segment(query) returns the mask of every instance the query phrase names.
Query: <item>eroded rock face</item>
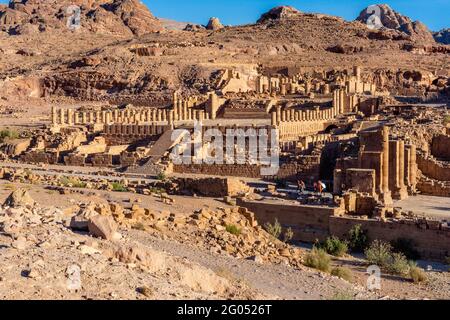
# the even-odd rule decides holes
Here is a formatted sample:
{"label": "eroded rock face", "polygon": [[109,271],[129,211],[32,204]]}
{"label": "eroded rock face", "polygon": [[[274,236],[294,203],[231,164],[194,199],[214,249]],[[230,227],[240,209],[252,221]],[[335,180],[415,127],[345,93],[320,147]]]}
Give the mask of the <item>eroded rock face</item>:
{"label": "eroded rock face", "polygon": [[211,17],[206,27],[207,30],[212,30],[214,31],[219,30],[224,28],[224,27],[220,21],[219,18],[213,17]]}
{"label": "eroded rock face", "polygon": [[82,29],[99,33],[109,33],[125,35],[140,35],[152,32],[162,31],[164,26],[154,17],[144,4],[137,0],[73,0],[69,1],[43,0],[12,0],[7,8],[0,8],[0,29],[6,31],[10,34],[19,34],[35,32],[42,32],[57,29],[67,28],[68,19],[75,13],[68,11],[69,6],[74,5],[80,7],[80,16],[79,18]]}
{"label": "eroded rock face", "polygon": [[280,6],[272,9],[268,12],[262,15],[260,19],[256,22],[259,23],[264,23],[269,21],[278,20],[288,20],[296,17],[300,15],[302,11],[300,11],[295,8],[291,6]]}
{"label": "eroded rock face", "polygon": [[[431,33],[425,25],[419,21],[413,21],[408,17],[401,14],[395,11],[388,5],[384,4],[381,4],[376,6],[378,6],[380,10],[379,15],[380,20],[384,28],[396,30],[409,35],[416,39],[428,42],[435,42]],[[375,13],[374,9],[368,7],[362,11],[356,20],[363,23],[367,23],[370,17]]]}
{"label": "eroded rock face", "polygon": [[434,38],[436,42],[444,44],[450,44],[450,28],[446,28],[448,29],[444,29],[438,32],[433,33]]}

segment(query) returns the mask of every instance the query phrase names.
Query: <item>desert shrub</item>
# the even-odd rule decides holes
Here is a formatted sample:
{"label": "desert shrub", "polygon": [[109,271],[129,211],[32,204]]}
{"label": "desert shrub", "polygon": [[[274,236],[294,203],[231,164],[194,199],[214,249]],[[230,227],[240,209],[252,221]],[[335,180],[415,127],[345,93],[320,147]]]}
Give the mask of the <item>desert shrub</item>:
{"label": "desert shrub", "polygon": [[283,236],[283,240],[285,243],[289,243],[293,238],[294,237],[294,233],[292,229],[293,228],[289,228],[284,232]]}
{"label": "desert shrub", "polygon": [[392,248],[390,244],[382,241],[375,240],[371,244],[364,252],[367,260],[370,264],[374,264],[382,268],[387,268],[391,260],[392,254]]}
{"label": "desert shrub", "polygon": [[348,246],[352,252],[362,252],[367,248],[368,244],[368,242],[367,231],[363,230],[361,225],[358,224],[353,227],[352,228],[348,233]]}
{"label": "desert shrub", "polygon": [[395,252],[403,253],[409,260],[419,260],[420,258],[420,254],[416,248],[417,246],[416,242],[412,239],[402,238],[401,238],[391,241],[391,245],[393,249],[394,253]]}
{"label": "desert shrub", "polygon": [[449,115],[445,116],[445,117],[443,121],[443,125],[445,126],[449,124],[450,124],[450,115]]}
{"label": "desert shrub", "polygon": [[392,253],[387,267],[387,271],[392,274],[403,276],[407,274],[408,274],[409,270],[410,270],[410,266],[407,259],[404,254],[400,253]]}
{"label": "desert shrub", "polygon": [[282,227],[278,220],[279,219],[275,219],[274,224],[268,223],[267,222],[264,226],[264,228],[269,234],[278,239],[282,233]]}
{"label": "desert shrub", "polygon": [[3,143],[7,138],[12,139],[16,139],[19,137],[19,133],[17,131],[8,129],[5,129],[0,131],[0,143]]}
{"label": "desert shrub", "polygon": [[332,269],[331,274],[332,275],[340,278],[345,280],[349,282],[352,282],[353,280],[353,276],[352,272],[349,268],[343,267],[336,267]]}
{"label": "desert shrub", "polygon": [[350,300],[354,300],[355,298],[353,294],[349,292],[344,292],[338,292],[333,295],[331,299],[332,300],[340,301]]}
{"label": "desert shrub", "polygon": [[123,186],[125,185],[119,182],[114,182],[110,185],[112,185],[112,191],[119,192],[126,192],[128,191],[127,187]]}
{"label": "desert shrub", "polygon": [[145,225],[141,222],[138,222],[132,225],[132,229],[143,231],[147,230],[146,229]]}
{"label": "desert shrub", "polygon": [[161,181],[167,180],[165,179],[167,178],[165,173],[164,172],[160,172],[157,176],[157,179]]}
{"label": "desert shrub", "polygon": [[369,263],[377,265],[385,271],[392,274],[404,276],[409,273],[410,265],[406,257],[403,253],[395,252],[392,251],[392,246],[388,243],[379,240],[375,240],[365,251],[366,258]]}
{"label": "desert shrub", "polygon": [[420,283],[427,282],[428,280],[428,278],[425,272],[422,268],[418,267],[417,264],[413,263],[411,263],[409,267],[409,276],[414,283]]}
{"label": "desert shrub", "polygon": [[75,178],[67,177],[61,177],[59,181],[64,187],[83,188],[84,188],[88,185],[86,183],[79,180]]}
{"label": "desert shrub", "polygon": [[334,237],[328,237],[324,242],[320,244],[320,247],[327,252],[327,253],[337,257],[341,257],[345,255],[348,251],[348,247],[347,242],[343,241],[338,238],[333,236]]}
{"label": "desert shrub", "polygon": [[241,233],[241,229],[236,226],[236,225],[231,224],[226,226],[226,231],[234,235],[240,235]]}
{"label": "desert shrub", "polygon": [[324,272],[329,272],[330,270],[331,257],[322,249],[317,248],[313,248],[305,257],[305,258],[304,262],[305,266],[317,269]]}

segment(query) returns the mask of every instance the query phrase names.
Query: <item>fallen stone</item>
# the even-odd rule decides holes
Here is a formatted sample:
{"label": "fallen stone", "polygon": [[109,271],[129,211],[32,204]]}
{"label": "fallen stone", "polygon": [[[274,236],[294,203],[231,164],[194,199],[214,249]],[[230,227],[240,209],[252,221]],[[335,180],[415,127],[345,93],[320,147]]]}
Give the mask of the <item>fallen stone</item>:
{"label": "fallen stone", "polygon": [[99,254],[102,252],[97,249],[90,247],[86,245],[82,245],[77,248],[81,251],[81,253],[85,255],[90,255]]}
{"label": "fallen stone", "polygon": [[36,203],[35,202],[29,194],[27,190],[23,188],[20,188],[11,193],[7,199],[5,201],[3,205],[9,207],[15,208],[23,206],[32,206]]}
{"label": "fallen stone", "polygon": [[117,225],[111,216],[102,216],[98,215],[89,219],[88,224],[88,229],[90,234],[96,237],[99,237],[108,240],[114,240],[116,236]]}

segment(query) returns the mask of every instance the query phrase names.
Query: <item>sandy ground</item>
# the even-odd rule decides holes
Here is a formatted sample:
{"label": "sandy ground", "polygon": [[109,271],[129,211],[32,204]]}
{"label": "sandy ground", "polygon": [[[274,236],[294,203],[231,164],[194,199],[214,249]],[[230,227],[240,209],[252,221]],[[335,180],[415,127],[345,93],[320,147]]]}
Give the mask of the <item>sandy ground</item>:
{"label": "sandy ground", "polygon": [[440,219],[450,220],[450,198],[443,197],[439,197],[427,196],[420,195],[418,196],[410,197],[404,200],[396,202],[394,206],[399,207],[407,211],[412,211],[419,214]]}

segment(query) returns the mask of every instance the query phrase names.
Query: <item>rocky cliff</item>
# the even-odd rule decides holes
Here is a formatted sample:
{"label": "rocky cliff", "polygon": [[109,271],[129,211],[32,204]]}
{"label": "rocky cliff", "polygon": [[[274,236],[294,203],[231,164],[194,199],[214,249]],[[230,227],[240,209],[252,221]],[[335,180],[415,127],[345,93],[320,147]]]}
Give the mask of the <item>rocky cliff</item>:
{"label": "rocky cliff", "polygon": [[389,5],[383,4],[376,5],[363,9],[356,20],[366,24],[373,15],[377,15],[383,27],[382,28],[395,30],[411,36],[413,39],[430,43],[434,42],[433,36],[426,26],[419,21],[414,21],[408,17],[401,14],[392,9]]}
{"label": "rocky cliff", "polygon": [[0,7],[0,29],[11,35],[24,34],[29,34],[59,30],[68,29],[80,31],[111,34],[130,35],[140,35],[163,30],[162,24],[154,17],[144,4],[137,0],[33,0],[11,0],[8,7]]}

